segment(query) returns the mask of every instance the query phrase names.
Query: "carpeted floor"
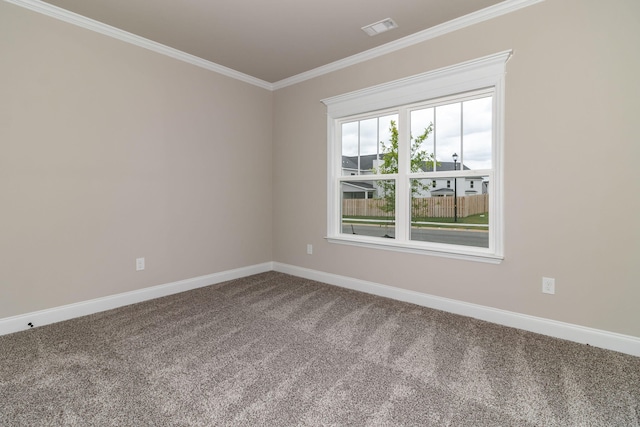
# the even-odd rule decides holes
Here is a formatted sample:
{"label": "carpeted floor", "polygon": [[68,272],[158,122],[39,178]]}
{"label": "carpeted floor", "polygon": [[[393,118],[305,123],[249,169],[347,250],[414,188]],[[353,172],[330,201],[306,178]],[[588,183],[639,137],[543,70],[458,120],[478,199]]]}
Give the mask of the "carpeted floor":
{"label": "carpeted floor", "polygon": [[274,426],[306,425],[437,426],[640,426],[640,358],[555,339],[327,285],[279,273],[269,272],[127,307],[0,337],[0,425],[5,426],[162,426],[221,425]]}

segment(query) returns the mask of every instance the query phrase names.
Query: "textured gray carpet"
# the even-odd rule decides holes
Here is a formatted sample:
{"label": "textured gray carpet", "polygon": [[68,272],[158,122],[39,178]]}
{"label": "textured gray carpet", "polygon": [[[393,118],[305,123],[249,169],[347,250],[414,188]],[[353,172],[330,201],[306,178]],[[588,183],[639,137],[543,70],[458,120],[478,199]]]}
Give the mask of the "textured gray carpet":
{"label": "textured gray carpet", "polygon": [[243,425],[252,426],[323,425],[506,426],[640,426],[640,358],[576,344],[343,289],[279,273],[270,272],[127,307],[0,337],[0,426],[101,425],[135,426]]}

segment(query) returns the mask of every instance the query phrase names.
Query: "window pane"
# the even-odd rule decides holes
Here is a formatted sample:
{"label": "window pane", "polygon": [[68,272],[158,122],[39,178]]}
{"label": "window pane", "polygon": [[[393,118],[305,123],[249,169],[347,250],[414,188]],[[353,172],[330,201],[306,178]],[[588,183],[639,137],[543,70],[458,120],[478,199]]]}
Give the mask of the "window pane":
{"label": "window pane", "polygon": [[398,155],[397,146],[398,142],[397,137],[398,114],[392,114],[394,115],[384,116],[379,118],[379,124],[378,128],[379,134],[379,155],[378,159],[374,160],[374,172],[382,174],[390,174],[398,172]]}
{"label": "window pane", "polygon": [[341,219],[341,227],[342,233],[389,238],[395,238],[395,180],[376,180],[372,181],[342,181],[341,202],[342,206]]}
{"label": "window pane", "polygon": [[[434,164],[431,160],[435,154],[434,135],[433,129],[434,117],[434,108],[425,108],[427,109],[413,110],[411,113],[410,120],[412,144],[412,158],[414,161],[411,166],[411,172],[425,172],[434,170]],[[419,143],[419,139],[426,133],[428,136]],[[424,159],[424,162],[418,161],[414,159]]]}
{"label": "window pane", "polygon": [[436,160],[441,163],[439,169],[442,170],[453,170],[452,155],[455,153],[461,156],[461,102],[435,107],[435,148]]}
{"label": "window pane", "polygon": [[344,123],[342,125],[341,135],[342,159],[342,175],[358,175],[358,154],[359,126],[359,122]]}
{"label": "window pane", "polygon": [[[342,175],[365,175],[375,173],[397,173],[397,167],[388,167],[393,164],[393,158],[397,159],[397,150],[393,149],[395,141],[397,145],[397,137],[394,141],[392,129],[396,128],[398,115],[393,113],[392,115],[377,117],[342,124],[341,144],[342,142]],[[387,163],[383,161],[383,154],[387,155]]]}
{"label": "window pane", "polygon": [[364,120],[360,121],[360,156],[368,156],[373,155],[374,157],[377,153],[378,147],[378,121],[377,117],[372,119]]}
{"label": "window pane", "polygon": [[342,123],[342,156],[356,156],[358,153],[358,122],[352,122],[348,123]]}
{"label": "window pane", "polygon": [[492,125],[492,97],[481,98],[463,102],[463,162],[465,167],[471,169],[491,169]]}
{"label": "window pane", "polygon": [[[489,185],[488,176],[460,178],[446,177],[435,179],[411,179],[411,226],[410,239],[416,241],[422,241],[488,248],[489,244],[489,197],[488,193]],[[446,185],[450,181],[450,188]]]}

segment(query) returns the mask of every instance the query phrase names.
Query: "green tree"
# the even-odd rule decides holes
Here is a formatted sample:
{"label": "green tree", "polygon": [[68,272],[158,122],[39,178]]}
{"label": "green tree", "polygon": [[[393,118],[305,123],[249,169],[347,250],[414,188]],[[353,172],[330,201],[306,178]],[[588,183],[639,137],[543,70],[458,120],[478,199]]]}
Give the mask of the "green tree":
{"label": "green tree", "polygon": [[[416,137],[410,136],[410,172],[414,173],[425,171],[430,167],[433,171],[434,158],[433,153],[430,154],[420,149],[422,144],[433,130],[433,125],[431,122],[422,134]],[[381,163],[378,168],[374,168],[374,173],[383,174],[394,174],[398,173],[398,129],[395,121],[391,121],[389,130],[391,135],[388,145],[381,141],[382,154]],[[378,184],[386,203],[382,206],[382,210],[388,213],[394,213],[395,209],[395,180],[379,180]],[[417,179],[411,179],[411,195],[413,196],[421,191],[427,190],[430,186]]]}

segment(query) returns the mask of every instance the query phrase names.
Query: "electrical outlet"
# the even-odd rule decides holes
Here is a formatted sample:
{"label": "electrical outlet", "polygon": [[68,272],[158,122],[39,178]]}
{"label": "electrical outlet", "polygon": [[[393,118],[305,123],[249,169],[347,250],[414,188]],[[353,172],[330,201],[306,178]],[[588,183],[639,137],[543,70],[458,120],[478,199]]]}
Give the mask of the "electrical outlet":
{"label": "electrical outlet", "polygon": [[551,294],[555,294],[555,279],[553,278],[543,277],[542,280],[542,292],[544,293]]}
{"label": "electrical outlet", "polygon": [[307,244],[307,253],[308,255],[312,255],[313,253],[313,248],[312,244]]}
{"label": "electrical outlet", "polygon": [[145,269],[145,258],[137,258],[136,261],[136,271],[140,271]]}

